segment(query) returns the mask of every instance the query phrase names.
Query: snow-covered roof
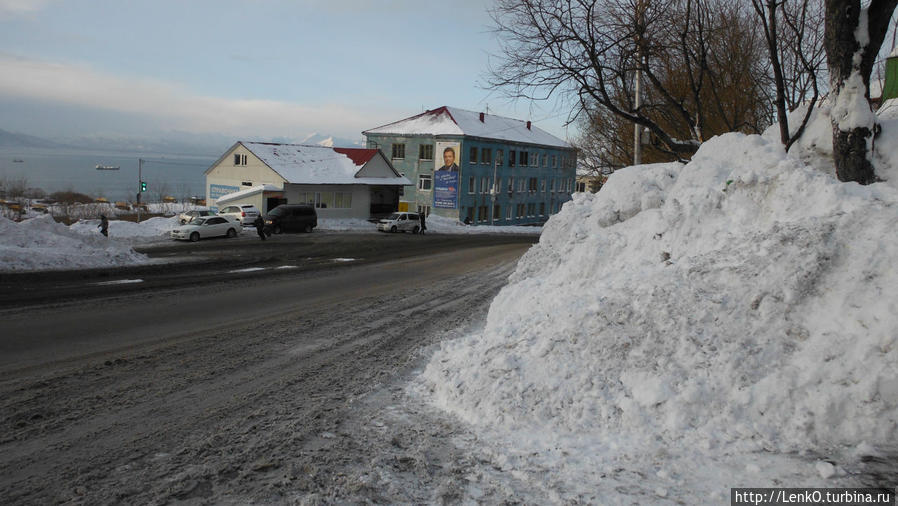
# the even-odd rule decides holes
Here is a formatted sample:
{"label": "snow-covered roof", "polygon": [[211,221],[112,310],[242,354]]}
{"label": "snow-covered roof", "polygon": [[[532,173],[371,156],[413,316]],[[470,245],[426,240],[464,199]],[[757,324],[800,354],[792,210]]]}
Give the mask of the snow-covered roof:
{"label": "snow-covered roof", "polygon": [[363,134],[424,135],[460,135],[565,148],[571,147],[568,143],[537,127],[530,122],[451,107],[443,106],[406,119],[364,131]]}
{"label": "snow-covered roof", "polygon": [[[252,142],[241,142],[241,144],[289,183],[300,184],[360,184],[383,185],[408,185],[412,184],[408,179],[400,175],[376,149],[346,148],[336,148],[327,146]],[[394,175],[393,177],[360,177],[359,175],[370,161],[379,155]]]}
{"label": "snow-covered roof", "polygon": [[219,204],[221,204],[253,195],[265,191],[282,191],[283,188],[275,185],[267,184],[262,184],[254,186],[235,192],[224,195],[220,197],[215,201]]}

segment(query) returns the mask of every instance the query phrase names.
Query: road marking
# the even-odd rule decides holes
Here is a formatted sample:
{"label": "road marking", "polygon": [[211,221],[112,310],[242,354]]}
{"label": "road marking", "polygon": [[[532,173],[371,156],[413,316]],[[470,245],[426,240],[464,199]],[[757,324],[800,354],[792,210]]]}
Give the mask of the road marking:
{"label": "road marking", "polygon": [[131,284],[144,282],[142,279],[122,279],[124,280],[107,281],[103,282],[91,283],[94,285],[99,285],[97,286],[106,285],[130,284]]}
{"label": "road marking", "polygon": [[335,262],[351,262],[357,260],[353,258],[335,258],[331,260]]}
{"label": "road marking", "polygon": [[235,270],[227,271],[230,273],[241,273],[259,271],[267,269],[263,267],[255,267],[253,268],[248,268]]}

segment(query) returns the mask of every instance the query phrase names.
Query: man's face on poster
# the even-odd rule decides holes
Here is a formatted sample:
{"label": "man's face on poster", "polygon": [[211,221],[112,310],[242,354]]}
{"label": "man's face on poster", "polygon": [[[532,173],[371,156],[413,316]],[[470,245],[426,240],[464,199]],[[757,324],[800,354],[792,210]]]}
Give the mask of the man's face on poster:
{"label": "man's face on poster", "polygon": [[449,167],[451,167],[455,162],[455,158],[454,151],[450,150],[445,150],[443,154],[444,160],[444,166]]}

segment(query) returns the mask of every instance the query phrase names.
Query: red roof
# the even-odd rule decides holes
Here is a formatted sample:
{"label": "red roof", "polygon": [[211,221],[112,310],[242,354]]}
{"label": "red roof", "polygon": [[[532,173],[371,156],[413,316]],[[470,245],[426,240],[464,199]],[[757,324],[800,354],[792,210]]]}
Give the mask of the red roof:
{"label": "red roof", "polygon": [[335,147],[332,149],[336,152],[344,155],[351,159],[356,166],[362,166],[372,159],[377,153],[378,149],[350,148],[341,148]]}

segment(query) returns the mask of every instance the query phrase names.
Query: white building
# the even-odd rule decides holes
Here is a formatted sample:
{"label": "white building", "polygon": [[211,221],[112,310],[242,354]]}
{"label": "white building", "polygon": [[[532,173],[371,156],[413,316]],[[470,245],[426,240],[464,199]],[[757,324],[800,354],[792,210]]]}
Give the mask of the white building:
{"label": "white building", "polygon": [[401,188],[412,183],[398,173],[387,158],[377,149],[341,148],[319,146],[238,141],[206,171],[206,202],[215,210],[225,205],[254,204],[264,213],[282,203],[307,203],[315,205],[320,218],[359,218],[363,219],[397,210]]}

